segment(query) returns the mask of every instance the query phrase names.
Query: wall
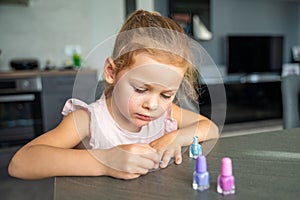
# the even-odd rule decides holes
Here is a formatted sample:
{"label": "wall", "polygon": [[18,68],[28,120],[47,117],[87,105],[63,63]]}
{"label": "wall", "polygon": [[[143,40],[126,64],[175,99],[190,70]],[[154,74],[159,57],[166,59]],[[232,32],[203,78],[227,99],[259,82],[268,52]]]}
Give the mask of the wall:
{"label": "wall", "polygon": [[[50,1],[44,0],[32,0],[32,5],[28,7],[12,6],[0,6],[0,48],[2,51],[0,58],[0,70],[5,70],[9,69],[8,64],[10,59],[14,57],[38,57],[41,61],[42,66],[45,65],[45,61],[49,59],[53,60],[58,66],[68,59],[64,54],[64,46],[67,44],[78,44],[82,46],[83,54],[87,53],[98,43],[117,32],[124,20],[124,0],[115,0],[111,1],[103,0],[54,0]],[[290,62],[290,48],[294,45],[300,45],[300,0],[211,0],[211,22],[214,35],[213,40],[200,42],[218,65],[223,65],[226,63],[225,51],[225,37],[229,34],[281,34],[285,35],[284,62]],[[154,0],[154,9],[159,11],[167,16],[168,10],[167,0]]]}
{"label": "wall", "polygon": [[154,7],[154,1],[152,0],[146,0],[148,1],[142,0],[136,0],[136,9],[142,9],[150,11],[154,11],[155,10]]}
{"label": "wall", "polygon": [[0,70],[9,70],[9,60],[16,57],[35,57],[39,59],[43,68],[47,59],[53,61],[55,65],[62,66],[64,61],[71,60],[64,53],[64,47],[68,44],[72,45],[77,44],[81,46],[83,55],[87,54],[94,46],[108,37],[117,33],[124,20],[125,13],[123,0],[105,1],[107,0],[50,0],[31,0],[31,6],[4,5],[0,5],[0,48],[2,51],[0,58]]}
{"label": "wall", "polygon": [[[294,45],[300,45],[300,0],[221,0],[211,0],[211,28],[213,32],[213,39],[209,41],[201,41],[202,46],[206,49],[213,59],[218,65],[224,65],[226,62],[225,39],[227,35],[232,34],[281,34],[285,36],[284,47],[284,63],[290,62],[290,48]],[[155,9],[165,15],[168,15],[168,0],[155,0]]]}
{"label": "wall", "polygon": [[214,39],[208,42],[203,42],[203,45],[212,56],[215,61],[220,64],[226,63],[225,53],[225,37],[229,34],[281,34],[285,36],[284,47],[284,62],[290,62],[290,48],[298,42],[300,37],[299,26],[300,28],[299,11],[299,1],[279,0],[250,0],[252,1],[244,0],[211,0],[212,10],[212,28],[214,35]]}

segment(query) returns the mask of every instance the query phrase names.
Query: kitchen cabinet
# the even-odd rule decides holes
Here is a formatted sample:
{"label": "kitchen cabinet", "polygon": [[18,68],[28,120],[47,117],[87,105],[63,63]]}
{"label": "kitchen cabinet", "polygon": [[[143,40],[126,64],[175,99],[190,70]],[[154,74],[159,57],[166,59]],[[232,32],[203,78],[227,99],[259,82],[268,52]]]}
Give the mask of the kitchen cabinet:
{"label": "kitchen cabinet", "polygon": [[77,73],[72,72],[68,73],[57,73],[49,74],[42,76],[42,83],[43,87],[41,97],[43,118],[43,131],[45,132],[50,130],[57,126],[64,116],[61,113],[66,101],[70,98],[77,98],[87,103],[94,101],[95,92],[98,80],[97,75],[97,71],[90,70],[92,71],[88,71]]}
{"label": "kitchen cabinet", "polygon": [[[281,85],[281,80],[280,76],[274,76],[265,78],[263,77],[258,80],[246,79],[246,77],[233,79],[229,76],[224,79],[224,85],[226,93],[227,103],[226,113],[225,124],[229,124],[241,122],[246,122],[262,120],[274,119],[278,119],[282,118],[282,108]],[[202,94],[200,98],[200,110],[202,114],[209,117],[211,114],[211,108],[210,95],[206,85],[202,85]],[[217,88],[218,84],[210,84],[210,89]],[[221,107],[225,105],[219,105]]]}
{"label": "kitchen cabinet", "polygon": [[61,112],[66,100],[73,97],[78,98],[87,103],[90,103],[95,100],[95,95],[98,79],[98,75],[96,70],[51,70],[47,71],[39,70],[18,70],[14,71],[0,72],[0,146],[20,145],[24,144],[43,133],[57,126],[63,117]]}
{"label": "kitchen cabinet", "polygon": [[188,0],[190,1],[182,0],[169,0],[169,16],[180,24],[184,30],[186,34],[192,37],[197,40],[211,40],[213,35],[211,30],[210,9],[210,0]]}

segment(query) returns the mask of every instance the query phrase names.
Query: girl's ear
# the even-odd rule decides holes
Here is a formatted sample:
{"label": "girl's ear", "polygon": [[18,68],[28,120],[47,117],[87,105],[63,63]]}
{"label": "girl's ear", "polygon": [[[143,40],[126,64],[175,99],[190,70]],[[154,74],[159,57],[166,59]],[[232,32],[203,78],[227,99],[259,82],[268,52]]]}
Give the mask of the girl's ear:
{"label": "girl's ear", "polygon": [[109,84],[113,84],[115,80],[115,73],[116,65],[114,63],[113,59],[110,57],[106,59],[105,64],[104,73],[104,77],[107,83]]}

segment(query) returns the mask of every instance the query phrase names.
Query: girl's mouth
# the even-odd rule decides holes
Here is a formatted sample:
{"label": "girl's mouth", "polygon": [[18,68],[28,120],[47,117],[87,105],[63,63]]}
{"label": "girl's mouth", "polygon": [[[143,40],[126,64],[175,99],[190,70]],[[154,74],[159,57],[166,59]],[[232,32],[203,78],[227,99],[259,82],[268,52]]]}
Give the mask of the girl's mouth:
{"label": "girl's mouth", "polygon": [[144,121],[152,121],[153,119],[153,117],[145,115],[139,114],[137,114],[137,118]]}

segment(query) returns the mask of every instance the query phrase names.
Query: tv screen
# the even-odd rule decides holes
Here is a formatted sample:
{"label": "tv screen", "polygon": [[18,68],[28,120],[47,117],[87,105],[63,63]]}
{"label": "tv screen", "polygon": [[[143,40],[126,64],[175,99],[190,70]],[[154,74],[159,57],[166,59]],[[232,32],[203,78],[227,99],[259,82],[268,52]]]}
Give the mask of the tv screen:
{"label": "tv screen", "polygon": [[238,36],[227,36],[227,59],[228,73],[244,73],[248,74],[255,73],[281,73],[282,66],[283,60],[283,36]]}

